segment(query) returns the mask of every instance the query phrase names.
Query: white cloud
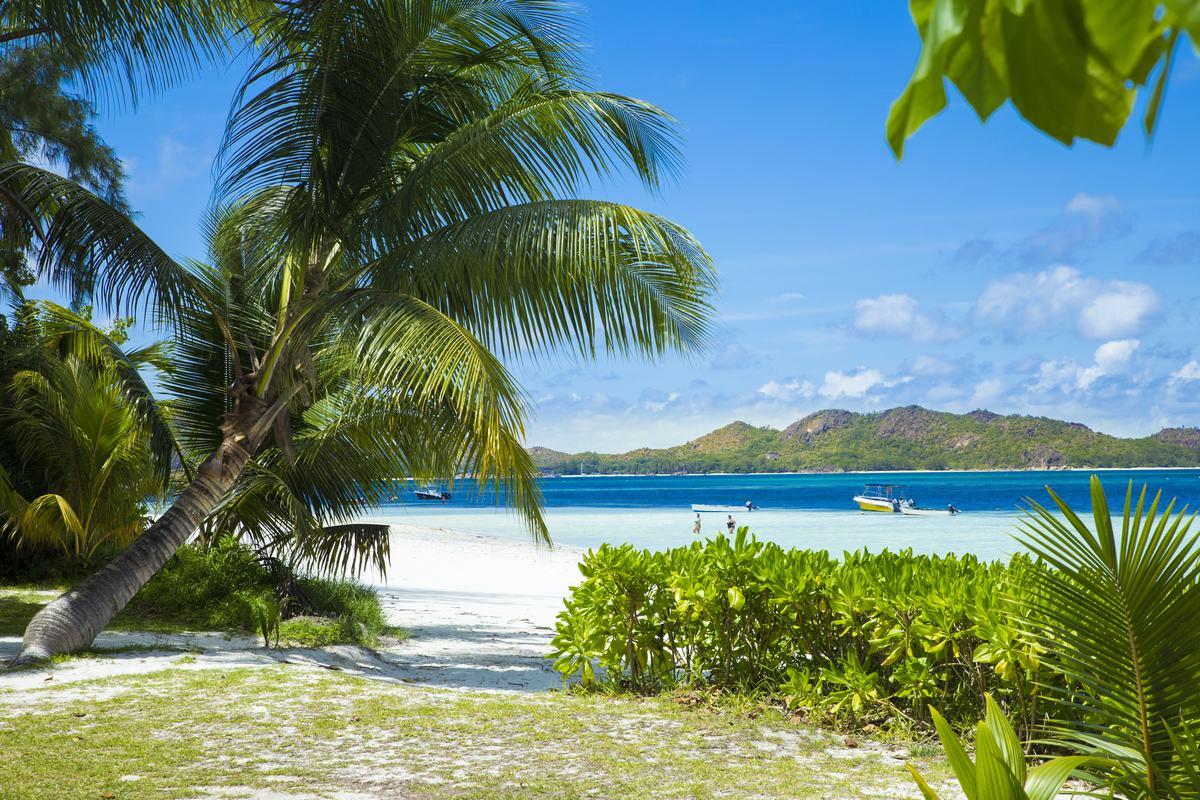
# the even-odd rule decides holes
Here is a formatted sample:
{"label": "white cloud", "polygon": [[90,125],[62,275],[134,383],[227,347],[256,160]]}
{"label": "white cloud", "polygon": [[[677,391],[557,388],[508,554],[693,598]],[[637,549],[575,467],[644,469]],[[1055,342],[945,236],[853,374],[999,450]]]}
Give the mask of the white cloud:
{"label": "white cloud", "polygon": [[1032,388],[1036,391],[1046,391],[1057,390],[1066,393],[1089,390],[1099,379],[1119,375],[1125,372],[1129,366],[1134,352],[1141,346],[1138,339],[1124,339],[1107,342],[1096,348],[1091,366],[1082,367],[1072,360],[1051,360],[1042,362]]}
{"label": "white cloud", "polygon": [[1118,200],[1113,195],[1094,195],[1084,192],[1079,192],[1066,205],[1064,210],[1066,214],[1080,215],[1087,218],[1094,223],[1101,221],[1107,216],[1121,211],[1122,207]]}
{"label": "white cloud", "polygon": [[972,394],[971,401],[976,407],[984,407],[1002,398],[1007,387],[1003,380],[996,378],[987,378],[977,383]]}
{"label": "white cloud", "polygon": [[798,292],[785,292],[770,300],[772,302],[785,304],[799,302],[805,299],[805,294]]}
{"label": "white cloud", "polygon": [[1090,367],[1081,370],[1077,379],[1077,384],[1080,389],[1086,390],[1099,378],[1121,373],[1128,366],[1133,354],[1140,345],[1140,341],[1136,339],[1124,339],[1107,342],[1098,347],[1094,355],[1094,364]]}
{"label": "white cloud", "polygon": [[1169,375],[1172,379],[1179,382],[1187,382],[1200,380],[1200,362],[1195,360],[1191,360]]}
{"label": "white cloud", "polygon": [[1150,286],[1141,283],[1095,279],[1085,276],[1077,269],[1062,264],[1036,273],[1021,272],[989,283],[975,305],[975,318],[994,325],[1013,335],[1026,335],[1048,330],[1065,321],[1072,322],[1083,335],[1092,338],[1109,338],[1128,335],[1141,329],[1159,305],[1158,296]]}
{"label": "white cloud", "polygon": [[646,390],[638,402],[641,409],[655,414],[659,414],[678,401],[681,396],[679,392],[673,392],[665,393],[660,391]]}
{"label": "white cloud", "polygon": [[907,294],[885,294],[877,297],[859,299],[855,305],[854,327],[858,332],[870,335],[898,336],[921,342],[939,341],[958,338],[962,335],[961,331],[942,320],[921,312],[917,300]]}
{"label": "white cloud", "polygon": [[819,390],[821,396],[832,399],[841,398],[860,398],[866,395],[871,389],[886,383],[882,372],[876,369],[860,369],[852,373],[848,373],[840,371],[830,371],[825,374],[823,383]]}
{"label": "white cloud", "polygon": [[1140,329],[1143,323],[1158,307],[1158,296],[1148,285],[1121,281],[1109,284],[1109,288],[1097,295],[1081,310],[1079,322],[1081,333],[1091,338],[1104,338],[1132,333]]}
{"label": "white cloud", "polygon": [[816,387],[808,380],[793,379],[785,382],[772,380],[758,388],[757,393],[771,400],[783,402],[792,402],[796,400],[813,397]]}

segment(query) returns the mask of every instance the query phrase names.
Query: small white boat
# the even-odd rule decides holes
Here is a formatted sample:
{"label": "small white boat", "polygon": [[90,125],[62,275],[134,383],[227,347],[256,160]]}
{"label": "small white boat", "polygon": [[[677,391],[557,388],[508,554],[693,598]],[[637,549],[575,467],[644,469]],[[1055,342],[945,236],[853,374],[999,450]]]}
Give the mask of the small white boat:
{"label": "small white boat", "polygon": [[758,507],[751,504],[737,506],[733,505],[719,505],[697,504],[691,504],[691,511],[698,513],[737,513],[758,510]]}
{"label": "small white boat", "polygon": [[908,516],[935,517],[948,517],[957,515],[963,513],[953,506],[949,506],[945,509],[934,509],[920,508],[914,505],[902,504],[900,507],[901,514]]}
{"label": "small white boat", "polygon": [[426,486],[416,489],[414,493],[417,499],[424,500],[445,502],[451,500],[451,494],[438,488]]}
{"label": "small white boat", "polygon": [[903,485],[882,485],[872,484],[864,486],[864,491],[852,499],[862,511],[893,513],[900,510],[903,496]]}

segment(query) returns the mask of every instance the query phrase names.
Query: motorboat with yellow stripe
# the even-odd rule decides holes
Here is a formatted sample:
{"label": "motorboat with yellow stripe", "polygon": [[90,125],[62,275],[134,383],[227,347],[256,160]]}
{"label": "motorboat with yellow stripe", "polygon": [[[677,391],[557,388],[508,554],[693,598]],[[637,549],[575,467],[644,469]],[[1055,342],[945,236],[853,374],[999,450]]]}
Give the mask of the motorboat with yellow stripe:
{"label": "motorboat with yellow stripe", "polygon": [[904,485],[869,484],[864,487],[862,492],[854,497],[853,500],[863,512],[870,512],[897,513],[902,505]]}

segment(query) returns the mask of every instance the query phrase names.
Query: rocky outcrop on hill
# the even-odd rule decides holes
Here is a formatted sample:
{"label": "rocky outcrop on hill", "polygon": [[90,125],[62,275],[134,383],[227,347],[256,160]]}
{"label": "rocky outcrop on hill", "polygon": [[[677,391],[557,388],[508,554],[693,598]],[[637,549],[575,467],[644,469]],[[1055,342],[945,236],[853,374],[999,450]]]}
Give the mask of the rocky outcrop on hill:
{"label": "rocky outcrop on hill", "polygon": [[806,443],[810,443],[817,437],[825,433],[841,429],[850,425],[859,415],[852,412],[840,409],[831,409],[817,412],[801,419],[785,428],[780,435],[780,440],[785,443],[790,442],[798,438]]}
{"label": "rocky outcrop on hill", "polygon": [[1051,447],[1043,445],[1022,451],[1022,459],[1027,467],[1040,470],[1061,468],[1067,465],[1066,460],[1062,453]]}
{"label": "rocky outcrop on hill", "polygon": [[1200,449],[1200,428],[1192,427],[1177,427],[1164,429],[1155,434],[1153,438],[1162,442],[1194,449]]}
{"label": "rocky outcrop on hill", "polygon": [[936,428],[938,414],[918,406],[907,406],[889,410],[884,413],[876,429],[877,434],[881,437],[898,437],[916,441],[926,437]]}

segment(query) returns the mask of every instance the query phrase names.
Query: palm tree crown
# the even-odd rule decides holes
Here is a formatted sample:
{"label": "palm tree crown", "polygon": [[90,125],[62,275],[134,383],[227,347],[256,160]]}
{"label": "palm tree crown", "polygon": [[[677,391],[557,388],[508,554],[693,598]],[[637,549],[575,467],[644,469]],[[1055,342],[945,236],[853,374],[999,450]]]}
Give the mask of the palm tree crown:
{"label": "palm tree crown", "polygon": [[708,255],[686,230],[656,215],[615,203],[576,199],[582,186],[619,168],[632,169],[650,189],[659,186],[680,164],[672,119],[645,102],[587,88],[581,73],[573,21],[561,4],[544,0],[382,0],[373,3],[300,1],[274,5],[252,23],[261,53],[237,93],[220,154],[208,264],[175,262],[116,209],[75,183],[24,164],[0,166],[0,187],[14,187],[30,214],[47,219],[37,263],[42,274],[119,310],[148,306],[175,332],[183,362],[172,382],[182,439],[197,453],[209,453],[177,516],[189,519],[234,506],[237,479],[272,472],[274,510],[305,508],[317,529],[346,522],[347,509],[369,495],[372,478],[468,474],[498,488],[545,539],[533,464],[521,445],[526,402],[501,358],[538,359],[555,352],[661,355],[669,351],[695,352],[706,344],[714,273]]}

